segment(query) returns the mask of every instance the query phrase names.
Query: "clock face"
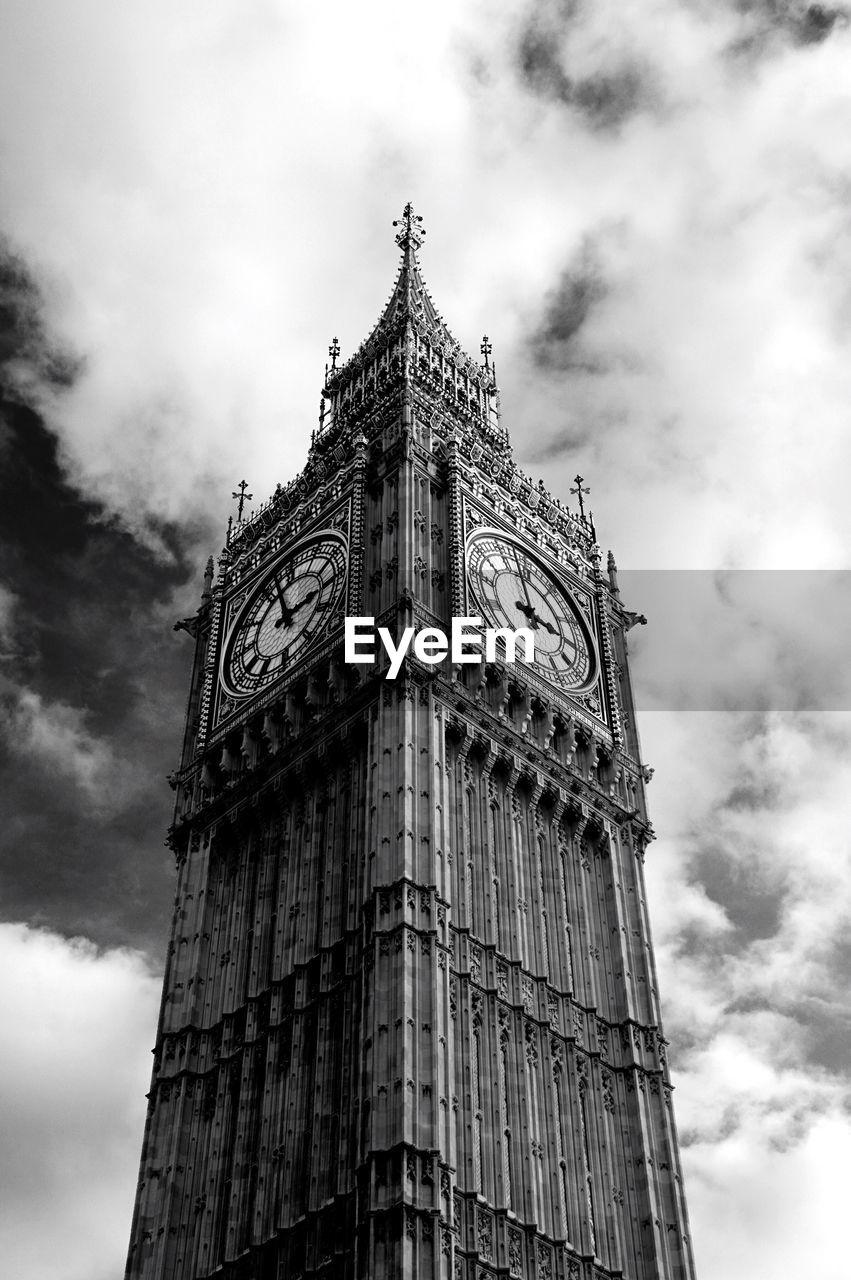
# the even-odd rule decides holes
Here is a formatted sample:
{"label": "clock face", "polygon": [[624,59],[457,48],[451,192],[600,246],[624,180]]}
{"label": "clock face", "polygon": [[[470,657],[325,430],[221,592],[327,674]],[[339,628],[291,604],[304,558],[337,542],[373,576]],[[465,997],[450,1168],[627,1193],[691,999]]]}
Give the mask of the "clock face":
{"label": "clock face", "polygon": [[305,541],[280,560],[253,590],[239,611],[225,643],[221,672],[223,685],[228,693],[242,696],[256,692],[281,677],[297,659],[304,654],[327,626],[332,613],[339,605],[346,577],[346,549],[343,539],[328,534]]}
{"label": "clock face", "polygon": [[535,645],[534,669],[546,678],[573,692],[588,689],[597,678],[596,650],[589,626],[566,586],[518,544],[496,533],[482,532],[469,541],[467,556],[469,581],[477,608],[490,626],[515,630],[522,627],[532,629]]}

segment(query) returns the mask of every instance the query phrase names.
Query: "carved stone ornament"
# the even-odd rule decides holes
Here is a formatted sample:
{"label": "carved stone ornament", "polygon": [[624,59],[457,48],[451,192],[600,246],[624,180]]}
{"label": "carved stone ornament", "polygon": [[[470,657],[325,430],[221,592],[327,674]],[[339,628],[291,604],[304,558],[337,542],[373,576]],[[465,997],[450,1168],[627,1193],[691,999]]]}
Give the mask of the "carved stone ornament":
{"label": "carved stone ornament", "polygon": [[477,1216],[477,1249],[480,1256],[484,1261],[492,1260],[493,1242],[493,1226],[491,1216],[486,1211],[479,1209]]}
{"label": "carved stone ornament", "polygon": [[522,1280],[523,1274],[522,1234],[515,1228],[509,1226],[508,1235],[508,1251],[509,1271],[510,1277]]}

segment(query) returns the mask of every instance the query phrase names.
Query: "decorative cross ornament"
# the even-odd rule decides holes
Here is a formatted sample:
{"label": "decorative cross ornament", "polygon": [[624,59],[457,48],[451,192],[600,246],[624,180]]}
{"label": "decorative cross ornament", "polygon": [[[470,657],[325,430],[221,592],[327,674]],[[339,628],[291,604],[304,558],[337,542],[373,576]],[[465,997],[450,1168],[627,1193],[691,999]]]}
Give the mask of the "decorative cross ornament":
{"label": "decorative cross ornament", "polygon": [[420,246],[426,234],[421,225],[423,220],[422,216],[414,214],[413,205],[409,201],[404,208],[402,218],[393,222],[393,226],[402,228],[396,235],[395,239],[398,246],[404,251],[411,247],[415,252]]}
{"label": "decorative cross ornament", "polygon": [[336,370],[336,363],[340,353],[340,345],[337,337],[332,338],[332,342],[328,349],[328,353],[332,360],[331,367],[332,372]]}
{"label": "decorative cross ornament", "polygon": [[244,479],[239,483],[238,490],[232,492],[232,498],[238,499],[238,513],[237,517],[238,521],[242,521],[244,505],[246,500],[250,500],[254,497],[252,493],[246,493],[247,483]]}
{"label": "decorative cross ornament", "polygon": [[583,487],[583,478],[580,474],[574,478],[576,487],[570,489],[570,493],[577,496],[580,510],[581,519],[584,521],[585,517],[583,495],[590,493],[590,487]]}
{"label": "decorative cross ornament", "polygon": [[484,334],[480,347],[481,354],[484,356],[484,362],[486,370],[490,368],[489,356],[492,354],[492,344],[489,340],[488,336]]}

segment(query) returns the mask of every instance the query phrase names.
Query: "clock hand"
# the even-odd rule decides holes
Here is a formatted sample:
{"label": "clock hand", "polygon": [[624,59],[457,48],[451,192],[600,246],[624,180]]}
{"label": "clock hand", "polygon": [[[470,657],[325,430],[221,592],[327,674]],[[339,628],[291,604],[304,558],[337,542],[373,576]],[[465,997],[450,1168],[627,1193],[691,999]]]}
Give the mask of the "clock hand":
{"label": "clock hand", "polygon": [[274,581],[282,613],[281,618],[276,621],[275,625],[276,629],[283,625],[288,626],[292,625],[293,619],[292,612],[284,599],[283,590],[279,579],[275,577]]}
{"label": "clock hand", "polygon": [[318,592],[314,589],[309,592],[299,601],[291,607],[290,613],[295,615],[295,612],[314,599]]}
{"label": "clock hand", "polygon": [[526,604],[530,609],[534,609],[531,603],[527,584],[520,565],[519,559],[515,550],[515,563],[517,567],[518,576],[525,596]]}
{"label": "clock hand", "polygon": [[549,622],[541,619],[534,607],[530,605],[527,605],[520,601],[516,601],[516,607],[525,614],[534,629],[540,626],[553,635],[560,635],[559,629]]}
{"label": "clock hand", "polygon": [[300,600],[291,606],[287,606],[279,589],[279,595],[281,604],[284,611],[281,618],[275,623],[275,627],[278,628],[283,625],[290,626],[294,623],[296,612],[315,598],[317,592],[315,589],[309,592]]}
{"label": "clock hand", "polygon": [[525,604],[519,600],[515,602],[516,608],[524,614],[530,622],[533,628],[536,629],[540,621],[533,606],[529,603]]}

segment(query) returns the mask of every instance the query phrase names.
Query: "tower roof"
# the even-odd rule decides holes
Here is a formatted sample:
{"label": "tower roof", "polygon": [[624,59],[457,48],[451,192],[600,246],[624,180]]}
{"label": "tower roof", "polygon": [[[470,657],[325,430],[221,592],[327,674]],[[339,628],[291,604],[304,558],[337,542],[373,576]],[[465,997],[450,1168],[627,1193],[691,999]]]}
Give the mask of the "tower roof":
{"label": "tower roof", "polygon": [[409,202],[394,225],[401,257],[391,294],[369,335],[343,364],[337,365],[341,347],[336,336],[329,348],[331,367],[326,366],[317,430],[313,431],[305,469],[285,486],[279,484],[270,499],[244,520],[241,500],[236,523],[229,522],[226,553],[231,561],[245,552],[285,512],[294,510],[349,464],[355,448],[376,440],[386,448],[394,446],[398,431],[419,433],[420,442],[437,454],[451,437],[467,461],[487,483],[501,486],[506,494],[525,503],[533,512],[548,512],[547,520],[588,553],[596,537],[590,512],[586,518],[582,498],[588,491],[577,476],[580,516],[566,511],[540,481],[536,482],[515,463],[507,431],[500,421],[500,407],[490,340],[485,335],[480,346],[483,363],[473,360],[460,346],[436,308],[423,279],[417,256],[426,234],[420,217]]}
{"label": "tower roof", "polygon": [[415,213],[412,204],[408,201],[400,218],[392,224],[398,229],[394,240],[403,252],[392,291],[379,318],[366,338],[347,361],[329,371],[325,391],[329,394],[340,388],[370,359],[382,350],[405,329],[408,322],[433,344],[451,356],[456,366],[485,386],[495,389],[492,370],[483,367],[465,353],[437,309],[423,278],[417,254],[426,235],[421,216]]}

